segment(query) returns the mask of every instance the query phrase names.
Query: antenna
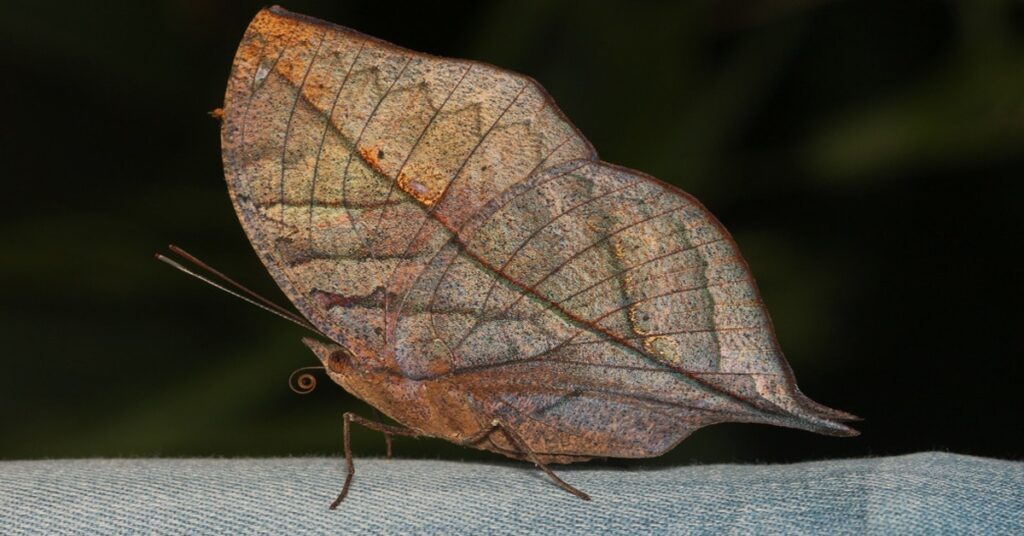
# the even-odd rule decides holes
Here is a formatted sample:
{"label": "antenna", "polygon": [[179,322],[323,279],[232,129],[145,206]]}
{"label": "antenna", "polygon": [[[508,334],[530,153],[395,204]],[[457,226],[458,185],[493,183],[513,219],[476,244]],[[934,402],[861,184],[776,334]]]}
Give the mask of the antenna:
{"label": "antenna", "polygon": [[180,256],[197,267],[211,274],[224,283],[223,284],[206,275],[201,274],[177,261],[159,253],[155,254],[156,259],[167,264],[176,269],[236,297],[326,338],[324,334],[305,319],[253,291],[208,265],[184,250],[172,244],[168,246],[170,251]]}

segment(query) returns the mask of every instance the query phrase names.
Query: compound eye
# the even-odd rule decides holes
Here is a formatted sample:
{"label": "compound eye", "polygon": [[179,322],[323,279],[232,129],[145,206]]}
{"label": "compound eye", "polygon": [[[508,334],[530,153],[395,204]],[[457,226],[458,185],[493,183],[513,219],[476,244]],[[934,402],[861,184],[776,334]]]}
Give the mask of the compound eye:
{"label": "compound eye", "polygon": [[350,365],[351,355],[349,351],[345,349],[340,349],[332,352],[328,360],[328,366],[332,372],[341,372]]}

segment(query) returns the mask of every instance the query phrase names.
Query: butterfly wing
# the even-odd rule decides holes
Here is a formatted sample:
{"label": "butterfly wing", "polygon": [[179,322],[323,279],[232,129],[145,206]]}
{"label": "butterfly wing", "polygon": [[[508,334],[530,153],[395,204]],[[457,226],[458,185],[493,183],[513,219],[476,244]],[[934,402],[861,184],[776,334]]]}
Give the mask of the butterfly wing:
{"label": "butterfly wing", "polygon": [[544,452],[616,456],[649,456],[666,451],[698,427],[725,421],[765,422],[846,436],[853,431],[834,420],[850,416],[814,404],[799,392],[773,334],[773,328],[747,266],[727,232],[696,200],[679,190],[637,172],[594,161],[569,163],[536,175],[493,199],[450,239],[447,249],[421,273],[392,322],[403,340],[416,340],[419,347],[433,347],[440,364],[422,360],[422,352],[397,350],[404,370],[419,377],[462,377],[477,399],[487,401],[488,413],[500,415],[526,429]]}
{"label": "butterfly wing", "polygon": [[222,146],[229,191],[246,233],[277,282],[300,311],[325,333],[347,346],[364,346],[379,353],[385,351],[383,301],[398,291],[396,281],[425,264],[443,235],[444,225],[452,226],[473,205],[457,206],[528,176],[535,170],[594,155],[591,147],[534,82],[504,71],[467,61],[447,60],[408,51],[347,29],[271,8],[263,11],[253,20],[237,52],[225,99]]}
{"label": "butterfly wing", "polygon": [[[796,389],[749,271],[728,234],[694,198],[655,179],[598,161],[593,149],[534,80],[486,65],[414,53],[347,29],[271,8],[257,15],[239,46],[226,95],[222,142],[229,191],[243,226],[261,259],[293,303],[317,328],[358,354],[373,352],[412,380],[459,379],[475,399],[519,428],[533,427],[550,452],[584,452],[599,455],[645,455],[668,448],[698,426],[728,420],[762,421],[842,434],[851,430],[831,420],[850,416],[812,403]],[[602,422],[648,431],[627,448],[614,426],[595,427]],[[602,443],[609,453],[593,452]]]}

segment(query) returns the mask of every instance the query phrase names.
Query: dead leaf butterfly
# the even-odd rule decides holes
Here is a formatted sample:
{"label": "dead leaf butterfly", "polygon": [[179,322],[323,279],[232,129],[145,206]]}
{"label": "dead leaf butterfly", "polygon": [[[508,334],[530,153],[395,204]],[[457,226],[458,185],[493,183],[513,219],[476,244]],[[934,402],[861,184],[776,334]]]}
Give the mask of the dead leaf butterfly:
{"label": "dead leaf butterfly", "polygon": [[747,266],[730,235],[695,198],[655,178],[601,161],[593,148],[535,80],[485,64],[412,52],[358,32],[276,8],[261,11],[247,29],[235,58],[221,112],[223,160],[230,197],[256,253],[303,317],[257,298],[250,299],[317,332],[321,337],[304,339],[334,381],[402,425],[384,425],[349,413],[343,418],[348,476],[334,507],[347,495],[354,471],[348,439],[351,422],[390,434],[431,436],[533,462],[563,488],[587,500],[587,495],[559,479],[547,466],[604,457],[643,458],[664,454],[701,426],[735,421],[773,424],[841,436],[857,434],[842,423],[856,417],[818,404],[801,394],[776,341],[772,325]]}

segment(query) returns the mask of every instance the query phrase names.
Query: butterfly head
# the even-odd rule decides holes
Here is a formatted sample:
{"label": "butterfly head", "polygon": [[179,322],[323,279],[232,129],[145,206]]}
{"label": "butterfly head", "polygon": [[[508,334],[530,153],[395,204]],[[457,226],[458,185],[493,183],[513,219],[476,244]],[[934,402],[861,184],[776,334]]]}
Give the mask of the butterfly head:
{"label": "butterfly head", "polygon": [[329,374],[344,375],[350,371],[353,364],[353,355],[348,349],[340,345],[333,343],[326,343],[314,338],[306,337],[302,341],[314,352]]}

